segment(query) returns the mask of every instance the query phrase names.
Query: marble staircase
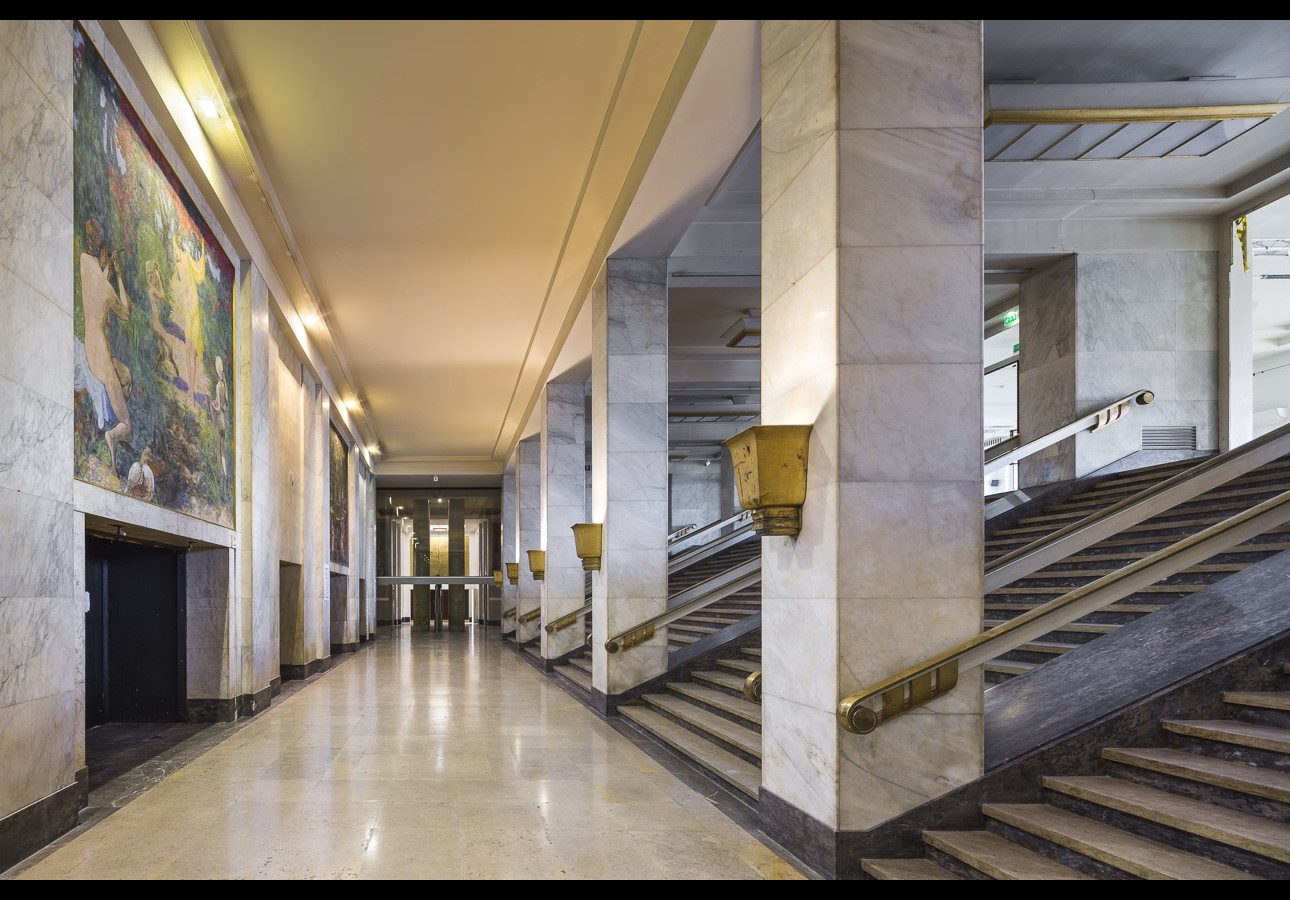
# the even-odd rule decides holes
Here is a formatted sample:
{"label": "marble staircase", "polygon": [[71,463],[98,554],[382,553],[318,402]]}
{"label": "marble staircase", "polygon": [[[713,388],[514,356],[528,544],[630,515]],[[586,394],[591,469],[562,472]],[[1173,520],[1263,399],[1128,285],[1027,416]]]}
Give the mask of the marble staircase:
{"label": "marble staircase", "polygon": [[[1283,457],[1248,473],[986,595],[984,628],[992,628],[1181,540],[1290,488],[1290,458]],[[1123,625],[1195,593],[1270,556],[1290,548],[1290,526],[1284,526],[1203,561],[985,664],[986,686],[1002,683],[1113,631]],[[1196,461],[1188,461],[1130,471],[1101,479],[1061,501],[1046,505],[1042,511],[986,534],[986,563],[1177,474]]]}
{"label": "marble staircase", "polygon": [[923,855],[906,858],[871,858],[860,861],[864,880],[1284,880],[1290,877],[1290,662],[1280,661],[1281,689],[1261,691],[1228,690],[1220,697],[1227,715],[1217,718],[1169,718],[1159,721],[1158,742],[1149,746],[1105,746],[1100,749],[1100,771],[1093,774],[1048,774],[1039,778],[1043,802],[981,802],[982,827],[962,830],[929,829],[922,833]]}

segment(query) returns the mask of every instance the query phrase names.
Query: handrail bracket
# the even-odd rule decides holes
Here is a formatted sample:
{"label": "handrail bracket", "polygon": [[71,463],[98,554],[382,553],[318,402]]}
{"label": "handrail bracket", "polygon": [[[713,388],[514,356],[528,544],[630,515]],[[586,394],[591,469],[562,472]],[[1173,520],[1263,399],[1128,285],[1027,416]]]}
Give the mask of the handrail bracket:
{"label": "handrail bracket", "polygon": [[[903,680],[884,689],[848,698],[838,705],[837,718],[844,729],[854,734],[869,734],[881,724],[930,702],[951,691],[958,684],[959,668],[957,660],[952,660]],[[871,705],[866,702],[876,698],[878,702]]]}

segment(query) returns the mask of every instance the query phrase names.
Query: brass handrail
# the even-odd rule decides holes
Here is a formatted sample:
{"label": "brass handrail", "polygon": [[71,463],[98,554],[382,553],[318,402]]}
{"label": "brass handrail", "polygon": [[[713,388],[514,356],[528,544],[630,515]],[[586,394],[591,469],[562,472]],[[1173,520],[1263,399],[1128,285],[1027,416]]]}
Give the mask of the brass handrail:
{"label": "brass handrail", "polygon": [[676,544],[682,543],[711,530],[732,524],[739,521],[749,519],[753,511],[744,509],[724,519],[708,523],[702,526],[692,525],[687,526],[670,535],[668,539],[669,550]]}
{"label": "brass handrail", "polygon": [[592,603],[587,603],[586,605],[553,621],[546,624],[545,629],[548,633],[554,633],[576,624],[579,618],[592,610]]}
{"label": "brass handrail", "polygon": [[504,611],[501,618],[509,618],[515,616],[517,611],[514,607]]}
{"label": "brass handrail", "polygon": [[699,562],[746,540],[756,532],[752,519],[753,510],[746,511],[717,524],[724,525],[742,522],[737,528],[706,543],[670,555],[668,561],[668,575]]}
{"label": "brass handrail", "polygon": [[1286,491],[1193,535],[988,630],[894,676],[844,698],[837,706],[836,717],[843,728],[854,734],[868,734],[887,721],[942,696],[957,684],[959,672],[982,664],[1092,612],[1241,543],[1290,522],[1290,491]]}
{"label": "brass handrail", "polygon": [[653,637],[657,628],[662,627],[716,602],[743,588],[761,581],[761,561],[759,557],[742,563],[673,595],[668,598],[668,610],[640,623],[629,630],[610,637],[605,644],[605,648],[610,654],[637,646]]}
{"label": "brass handrail", "polygon": [[1083,519],[1072,523],[987,563],[984,576],[984,592],[989,593],[1087,547],[1263,465],[1290,453],[1290,422],[1225,453],[1214,456]]}
{"label": "brass handrail", "polygon": [[1124,416],[1134,404],[1145,405],[1154,401],[1154,392],[1147,390],[1138,390],[1093,413],[1084,416],[1064,426],[1021,445],[1019,436],[1011,437],[988,448],[984,455],[984,472],[987,474],[1083,431],[1096,431],[1113,424]]}
{"label": "brass handrail", "polygon": [[540,618],[542,613],[541,606],[535,609],[520,615],[518,618],[518,622],[527,623]]}

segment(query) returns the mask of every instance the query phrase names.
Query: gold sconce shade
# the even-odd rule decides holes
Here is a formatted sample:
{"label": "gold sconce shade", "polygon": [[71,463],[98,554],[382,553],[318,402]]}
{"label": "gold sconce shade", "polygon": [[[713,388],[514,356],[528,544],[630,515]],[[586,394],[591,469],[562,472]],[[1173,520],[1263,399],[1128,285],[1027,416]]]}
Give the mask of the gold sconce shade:
{"label": "gold sconce shade", "polygon": [[503,574],[501,569],[494,569],[493,574],[494,585],[501,588],[503,581]]}
{"label": "gold sconce shade", "polygon": [[545,571],[546,552],[543,550],[528,550],[529,566],[534,580],[543,580]]}
{"label": "gold sconce shade", "polygon": [[582,559],[584,571],[599,571],[601,562],[603,529],[601,523],[579,523],[571,526],[574,534],[576,553]]}
{"label": "gold sconce shade", "polygon": [[730,453],[739,501],[742,507],[752,511],[753,530],[760,535],[797,535],[801,529],[801,508],[805,500],[809,437],[812,425],[760,425],[751,427],[724,441]]}
{"label": "gold sconce shade", "polygon": [[506,573],[510,584],[514,585],[518,584],[519,574],[519,562],[514,563],[505,563]]}

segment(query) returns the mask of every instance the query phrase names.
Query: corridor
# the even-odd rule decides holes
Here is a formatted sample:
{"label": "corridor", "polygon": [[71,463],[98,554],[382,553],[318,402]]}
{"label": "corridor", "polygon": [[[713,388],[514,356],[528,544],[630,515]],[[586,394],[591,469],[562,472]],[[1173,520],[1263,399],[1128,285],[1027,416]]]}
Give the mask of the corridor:
{"label": "corridor", "polygon": [[80,826],[2,875],[5,880],[354,879],[451,880],[813,880],[817,878],[759,836],[754,817],[713,796],[679,763],[659,762],[629,730],[590,711],[490,631],[473,626],[465,632],[413,632],[408,624],[379,628],[377,638],[305,683],[289,683],[266,712],[213,727],[139,770],[169,767],[166,777],[131,792],[128,773],[92,792]]}

